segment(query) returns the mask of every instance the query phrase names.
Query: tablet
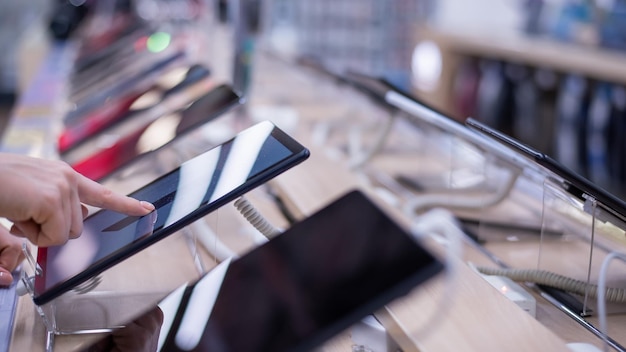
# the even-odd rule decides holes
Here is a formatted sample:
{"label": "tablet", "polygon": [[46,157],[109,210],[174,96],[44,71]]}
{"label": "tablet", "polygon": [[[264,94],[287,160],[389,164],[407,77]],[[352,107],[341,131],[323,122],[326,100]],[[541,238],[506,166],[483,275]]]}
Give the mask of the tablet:
{"label": "tablet", "polygon": [[270,122],[262,122],[242,131],[232,139],[184,163],[178,168],[166,174],[129,195],[153,203],[157,209],[152,213],[142,217],[134,217],[104,209],[85,219],[83,232],[80,237],[69,241],[64,245],[38,249],[37,262],[41,269],[41,274],[35,276],[33,299],[38,306],[44,304],[127,258],[260,185],[306,159],[310,155],[308,150]]}
{"label": "tablet", "polygon": [[[69,154],[64,156],[64,160],[70,164],[75,170],[87,177],[97,181],[101,181],[116,171],[148,153],[156,151],[199,126],[220,116],[229,109],[239,105],[242,101],[241,96],[228,85],[220,85],[192,102],[187,108],[147,121],[133,121],[133,126],[129,130],[121,129],[97,137],[89,143]],[[74,161],[73,155],[82,155]],[[115,141],[107,144],[111,140]],[[103,142],[98,138],[102,138]]]}
{"label": "tablet", "polygon": [[[442,270],[442,263],[417,242],[414,238],[360,191],[350,191],[311,216],[295,224],[280,235],[236,259],[222,262],[194,284],[182,287],[163,299],[159,305],[163,315],[163,323],[159,328],[157,351],[274,351],[310,351],[395,299],[404,295]],[[125,332],[116,332],[121,336],[130,336]],[[134,336],[157,336],[149,333]]]}
{"label": "tablet", "polygon": [[626,202],[568,168],[549,156],[539,151],[472,118],[469,118],[465,121],[467,126],[488,136],[524,155],[562,179],[566,191],[584,202],[586,198],[591,197],[598,201],[600,206],[616,218],[621,224],[626,225]]}
{"label": "tablet", "polygon": [[84,81],[78,88],[78,83],[74,83],[71,88],[76,92],[69,97],[69,102],[73,104],[72,109],[64,116],[63,121],[67,126],[82,118],[88,113],[104,105],[108,100],[115,99],[130,92],[135,89],[147,84],[163,71],[182,62],[186,59],[186,53],[180,50],[169,50],[163,52],[151,54],[149,57],[141,57],[128,63],[125,66],[112,71],[108,74],[99,78],[90,77],[93,81]]}
{"label": "tablet", "polygon": [[[88,113],[84,116],[65,126],[58,139],[57,147],[59,152],[62,156],[72,149],[96,135],[104,132],[111,127],[150,109],[167,100],[171,96],[183,91],[187,88],[198,84],[209,77],[210,71],[201,65],[194,65],[187,67],[177,67],[164,72],[161,77],[174,74],[186,69],[186,74],[177,82],[172,84],[159,82],[155,82],[146,90],[132,91],[125,95],[106,102],[103,106]],[[143,109],[134,107],[145,98],[152,98],[156,100]]]}

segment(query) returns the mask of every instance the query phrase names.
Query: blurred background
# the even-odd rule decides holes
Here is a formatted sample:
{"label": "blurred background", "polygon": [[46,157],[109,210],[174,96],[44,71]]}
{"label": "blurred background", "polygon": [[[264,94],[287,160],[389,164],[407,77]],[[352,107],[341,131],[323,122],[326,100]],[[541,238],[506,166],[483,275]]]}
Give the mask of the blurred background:
{"label": "blurred background", "polygon": [[[622,64],[626,55],[626,0],[477,0],[473,1],[453,0],[236,0],[205,0],[201,1],[173,0],[128,0],[118,2],[150,16],[173,4],[200,3],[214,9],[222,23],[230,22],[228,7],[245,7],[247,27],[256,49],[269,51],[290,59],[312,57],[336,72],[349,70],[384,77],[457,120],[472,116],[554,157],[583,176],[616,193],[625,193],[626,160],[622,152],[625,148],[626,72]],[[31,43],[32,28],[43,25],[52,40],[65,40],[80,30],[80,21],[89,10],[115,1],[57,0],[10,1],[0,1],[0,43],[4,49],[0,61],[0,101],[4,127],[12,105],[29,79],[20,70],[24,43]]]}

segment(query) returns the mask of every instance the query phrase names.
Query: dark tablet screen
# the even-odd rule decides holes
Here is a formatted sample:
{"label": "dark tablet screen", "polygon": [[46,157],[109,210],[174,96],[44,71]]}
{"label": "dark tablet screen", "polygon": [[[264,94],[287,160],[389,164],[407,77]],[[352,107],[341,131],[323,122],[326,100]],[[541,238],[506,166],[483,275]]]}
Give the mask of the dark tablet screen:
{"label": "dark tablet screen", "polygon": [[[164,318],[160,330],[158,351],[276,351],[309,351],[396,298],[400,297],[441,270],[443,265],[361,192],[353,191],[336,200],[321,210],[291,227],[283,233],[237,259],[224,261],[194,284],[175,291],[159,304]],[[129,336],[125,331],[112,333]],[[137,334],[137,340],[147,334]],[[155,342],[142,341],[143,345]]]}

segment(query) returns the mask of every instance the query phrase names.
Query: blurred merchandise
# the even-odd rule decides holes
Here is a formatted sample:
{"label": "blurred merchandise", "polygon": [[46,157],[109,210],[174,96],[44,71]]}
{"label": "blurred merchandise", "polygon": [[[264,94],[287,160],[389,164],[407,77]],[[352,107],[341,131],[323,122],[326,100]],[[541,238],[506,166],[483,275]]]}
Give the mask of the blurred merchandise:
{"label": "blurred merchandise", "polygon": [[538,34],[543,31],[542,14],[545,5],[543,0],[526,0],[524,3],[525,17],[524,32],[531,34]]}
{"label": "blurred merchandise", "polygon": [[623,86],[613,85],[611,93],[611,100],[612,112],[609,124],[607,141],[608,159],[608,168],[610,177],[612,181],[612,186],[611,190],[621,195],[626,194],[626,182],[622,181],[626,179],[626,156],[623,151],[626,150],[626,122],[626,90]]}
{"label": "blurred merchandise", "polygon": [[521,141],[530,145],[547,154],[552,155],[552,139],[555,133],[554,126],[554,116],[558,79],[557,74],[548,69],[538,69],[534,70],[527,68],[530,72],[515,86],[514,99],[515,97],[515,107],[513,133]]}
{"label": "blurred merchandise", "polygon": [[555,38],[566,41],[585,44],[594,45],[598,44],[597,31],[597,27],[595,15],[595,9],[591,1],[567,0],[561,7],[559,16],[556,20],[551,29],[551,33]]}
{"label": "blurred merchandise", "polygon": [[496,129],[510,135],[512,134],[512,121],[514,109],[513,88],[513,77],[518,73],[510,74],[506,72],[515,69],[500,61],[486,60],[481,61],[481,80],[478,86],[476,109],[475,118]]}
{"label": "blurred merchandise", "polygon": [[[211,71],[200,65],[193,65],[187,68],[178,67],[165,70],[163,76],[178,76],[166,82],[155,82],[147,89],[130,94],[124,97],[119,98],[117,102],[107,101],[103,109],[96,109],[90,114],[71,124],[67,124],[59,136],[58,144],[59,152],[63,158],[65,153],[86,141],[91,137],[112,127],[121,121],[130,119],[139,114],[145,113],[163,104],[177,95],[200,82],[208,79]],[[181,69],[184,74],[180,74]]]}
{"label": "blurred merchandise", "polygon": [[[137,97],[149,89],[160,76],[174,68],[190,62],[206,64],[207,60],[197,61],[201,57],[197,49],[198,39],[188,21],[191,17],[200,15],[197,1],[178,1],[178,6],[173,6],[172,1],[137,1],[119,0],[113,2],[93,0],[90,4],[90,12],[72,38],[73,45],[76,46],[73,69],[68,78],[67,96],[68,107],[64,121],[67,125],[73,124],[82,119],[90,120],[97,115],[99,121],[105,121],[124,112]],[[145,6],[149,3],[168,9],[178,8],[167,17],[152,13],[155,17],[143,18],[136,7]]]}
{"label": "blurred merchandise", "polygon": [[79,26],[89,12],[89,4],[85,1],[77,1],[63,0],[57,2],[53,7],[49,22],[49,28],[52,35],[55,39],[63,40],[68,39]]}
{"label": "blurred merchandise", "polygon": [[540,92],[534,80],[534,76],[529,68],[524,67],[523,72],[513,89],[514,107],[512,132],[516,135],[518,140],[529,145],[536,145],[541,139],[542,121],[539,112],[539,98]]}
{"label": "blurred merchandise", "polygon": [[553,139],[556,133],[554,114],[555,115],[557,98],[561,76],[552,70],[539,68],[535,70],[534,77],[534,82],[538,91],[538,100],[535,121],[539,121],[537,135],[535,138],[535,146],[541,151],[550,155],[554,155],[554,146]]}
{"label": "blurred merchandise", "polygon": [[613,5],[603,13],[599,31],[600,31],[600,44],[605,47],[622,50],[626,50],[626,0],[614,0],[610,1]]}
{"label": "blurred merchandise", "polygon": [[191,23],[202,17],[205,13],[205,6],[206,0],[133,0],[133,7],[138,16],[144,20],[160,23],[168,22],[178,24]]}
{"label": "blurred merchandise", "polygon": [[626,50],[626,0],[594,1],[566,0],[557,1],[527,0],[525,4],[526,18],[526,33],[533,34],[544,34],[563,41],[586,45],[597,46],[620,50]]}
{"label": "blurred merchandise", "polygon": [[555,152],[556,158],[566,166],[583,176],[587,176],[586,160],[586,137],[585,133],[586,129],[587,114],[590,98],[590,83],[586,78],[576,75],[570,74],[564,79],[557,102],[557,110],[555,116],[555,128],[558,132],[555,136]]}
{"label": "blurred merchandise", "polygon": [[478,88],[481,81],[481,72],[479,66],[479,60],[472,58],[465,58],[460,64],[454,77],[453,86],[453,97],[458,115],[463,117],[474,116],[476,109]]}
{"label": "blurred merchandise", "polygon": [[623,152],[626,148],[626,89],[623,84],[592,79],[578,74],[563,74],[549,69],[515,64],[497,60],[467,56],[458,66],[452,85],[452,101],[461,116],[472,117],[497,130],[509,135],[535,149],[553,157],[567,167],[605,189],[617,195],[626,195],[626,157]]}
{"label": "blurred merchandise", "polygon": [[381,75],[408,89],[411,55],[416,41],[414,35],[417,25],[431,13],[435,2],[427,0],[399,0],[390,2],[374,0],[272,0],[267,3],[270,10],[266,15],[266,37],[271,48],[279,52],[299,56],[316,56],[336,71],[352,70],[371,75]]}
{"label": "blurred merchandise", "polygon": [[18,50],[22,39],[29,27],[41,20],[48,10],[49,1],[39,0],[31,1],[0,1],[0,45],[4,53],[0,58],[0,97],[5,96],[13,96],[17,93],[17,71],[18,73],[17,56]]}
{"label": "blurred merchandise", "polygon": [[587,125],[582,129],[586,131],[586,149],[588,173],[589,179],[604,188],[610,188],[608,150],[608,141],[612,110],[611,96],[612,92],[612,86],[604,82],[599,82],[594,88],[589,107]]}

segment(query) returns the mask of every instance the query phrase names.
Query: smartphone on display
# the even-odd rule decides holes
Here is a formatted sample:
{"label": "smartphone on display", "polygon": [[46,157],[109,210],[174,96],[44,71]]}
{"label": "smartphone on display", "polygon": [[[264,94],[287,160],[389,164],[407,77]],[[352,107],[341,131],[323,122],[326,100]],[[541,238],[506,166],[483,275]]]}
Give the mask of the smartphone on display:
{"label": "smartphone on display", "polygon": [[310,151],[270,122],[261,122],[237,134],[234,138],[182,164],[176,169],[162,176],[129,195],[134,198],[151,202],[157,207],[154,213],[141,217],[134,217],[108,210],[101,210],[86,218],[82,235],[62,245],[38,249],[37,262],[41,269],[41,275],[35,275],[33,301],[38,305],[44,304],[158,241],[179,230],[194,221],[230,202],[308,158]]}
{"label": "smartphone on display", "polygon": [[89,33],[79,38],[80,45],[77,51],[74,67],[73,74],[78,75],[93,68],[97,69],[98,65],[102,65],[127,56],[131,54],[137,54],[136,46],[138,41],[154,32],[146,22],[132,16],[120,16],[118,19],[118,27],[106,32],[103,32],[98,35],[89,35]]}
{"label": "smartphone on display", "polygon": [[[65,155],[64,160],[70,164],[74,169],[83,175],[99,182],[116,171],[148,153],[156,151],[199,126],[216,118],[242,102],[241,96],[228,85],[220,85],[194,101],[186,108],[157,118],[139,125],[129,131],[108,133],[98,137],[91,143],[76,151],[74,155],[81,154],[85,149],[89,149],[87,155],[75,159],[71,155]],[[100,137],[106,140],[114,140],[114,143],[100,143]]]}
{"label": "smartphone on display", "polygon": [[[186,73],[177,82],[171,83],[156,82],[150,87],[144,90],[133,92],[117,99],[112,99],[104,105],[64,128],[59,136],[57,145],[59,153],[63,155],[95,136],[106,131],[112,127],[154,107],[162,103],[172,96],[203,81],[208,81],[211,72],[200,64],[186,67],[178,67],[167,71],[160,77],[165,77],[169,74],[177,73],[184,69]],[[144,108],[139,105],[148,98],[154,100]]]}
{"label": "smartphone on display", "polygon": [[136,60],[121,68],[114,70],[103,77],[97,78],[90,76],[90,80],[83,81],[74,83],[71,88],[73,92],[68,99],[74,106],[64,117],[64,123],[68,126],[83,118],[89,113],[102,106],[108,101],[112,99],[116,99],[131,92],[147,82],[148,82],[165,70],[182,62],[186,59],[186,54],[181,51],[169,51],[155,54],[156,58],[148,58],[140,60]]}
{"label": "smartphone on display", "polygon": [[365,195],[357,189],[343,195],[309,217],[295,224],[278,236],[238,258],[224,261],[191,285],[183,286],[163,299],[158,306],[163,314],[163,323],[160,327],[158,351],[310,351],[395,299],[404,295],[442,270],[443,264]]}
{"label": "smartphone on display", "polygon": [[626,222],[626,202],[563,165],[558,161],[543,153],[536,150],[531,147],[480,122],[472,118],[466,119],[466,125],[475,130],[482,133],[515,150],[534,161],[560,178],[565,182],[566,191],[584,202],[586,196],[592,197],[598,201],[600,206],[622,222]]}

